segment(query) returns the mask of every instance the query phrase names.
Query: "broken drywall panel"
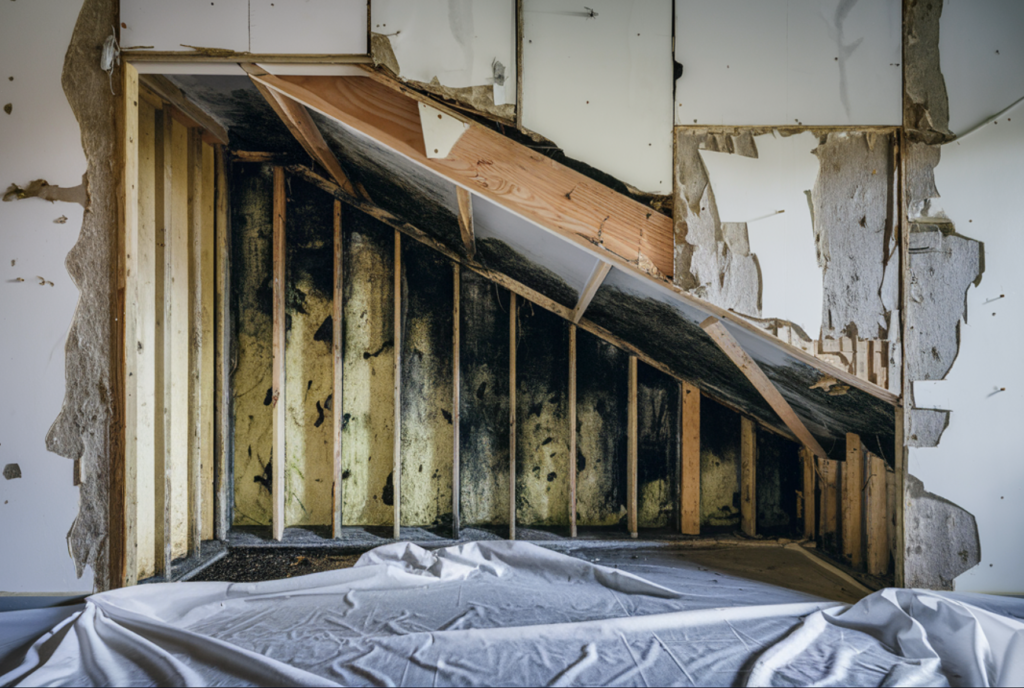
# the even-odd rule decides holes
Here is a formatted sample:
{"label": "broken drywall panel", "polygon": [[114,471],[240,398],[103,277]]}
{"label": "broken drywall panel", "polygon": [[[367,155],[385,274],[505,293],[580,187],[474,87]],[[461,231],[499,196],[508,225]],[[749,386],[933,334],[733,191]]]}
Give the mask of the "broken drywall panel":
{"label": "broken drywall panel", "polygon": [[[925,408],[913,408],[910,412],[910,430],[908,438],[908,446],[915,447],[933,447],[938,445],[942,435],[949,423],[950,412],[946,410]],[[915,391],[918,386],[915,382]],[[914,403],[919,403],[916,398]]]}
{"label": "broken drywall panel", "polygon": [[[959,324],[959,348],[955,362],[941,382],[915,382],[913,386],[916,406],[951,410],[949,424],[936,448],[911,448],[909,471],[923,481],[927,489],[960,505],[975,517],[981,539],[982,563],[956,579],[956,590],[1024,594],[1019,571],[1024,570],[1024,551],[1005,545],[1017,538],[1017,525],[1024,517],[1024,498],[1018,486],[1024,485],[1024,465],[1020,460],[1019,440],[1014,433],[1024,409],[1024,369],[1019,350],[1024,328],[1018,314],[1024,289],[1024,273],[1020,270],[1019,258],[1024,252],[1024,229],[1019,210],[1020,180],[1024,178],[1024,106],[1018,106],[995,126],[983,127],[968,137],[942,146],[942,159],[933,172],[945,214],[956,221],[956,229],[984,244],[985,278],[976,286],[966,287],[967,320]],[[961,316],[964,306],[964,292],[951,293],[948,309]],[[947,261],[952,255],[924,254]]]}
{"label": "broken drywall panel", "polygon": [[418,106],[426,154],[427,158],[446,158],[452,149],[469,127],[469,124],[424,103],[420,102]]}
{"label": "broken drywall panel", "polygon": [[899,0],[860,2],[845,0],[770,0],[752,3],[741,0],[676,0],[675,60],[683,66],[675,91],[675,123],[681,125],[703,124],[716,125],[788,124],[831,125],[901,124],[901,16]]}
{"label": "broken drywall panel", "polygon": [[904,520],[905,541],[904,564],[904,586],[942,590],[953,590],[955,578],[981,563],[982,552],[977,522],[973,515],[956,504],[925,490],[923,482],[913,475],[907,475]]}
{"label": "broken drywall panel", "polygon": [[366,0],[249,0],[249,51],[258,54],[353,55],[368,54],[367,33],[369,4]]}
{"label": "broken drywall panel", "polygon": [[499,271],[569,308],[575,307],[580,293],[586,286],[594,265],[594,257],[578,246],[510,212],[488,199],[475,195],[471,198],[477,251],[476,258],[484,265]]}
{"label": "broken drywall panel", "polygon": [[949,128],[949,106],[945,81],[942,71],[939,50],[940,17],[943,11],[944,2],[917,2],[907,2],[904,16],[905,48],[903,123],[909,140],[935,144],[953,138]]}
{"label": "broken drywall panel", "polygon": [[572,468],[569,457],[568,375],[569,371],[569,325],[564,319],[523,299],[518,299],[516,359],[517,384],[516,401],[516,517],[518,526],[567,527],[569,523],[569,472]]}
{"label": "broken drywall panel", "polygon": [[[177,51],[188,52],[191,48],[210,48],[240,52],[249,51],[249,0],[219,0],[212,2],[205,0],[178,0],[171,4],[164,0],[121,0],[120,5],[120,43],[122,50],[147,48],[157,51]],[[279,3],[288,0],[274,0]]]}
{"label": "broken drywall panel", "polygon": [[507,526],[509,519],[509,346],[509,292],[471,271],[461,270],[460,426],[460,518],[463,525]]}
{"label": "broken drywall panel", "polygon": [[401,450],[402,454],[401,511],[402,525],[449,527],[452,521],[453,379],[453,329],[454,277],[451,263],[439,254],[415,241],[402,241],[402,309]]}
{"label": "broken drywall panel", "polygon": [[938,53],[949,101],[949,128],[955,136],[961,136],[978,125],[990,125],[996,115],[1024,96],[1024,45],[1019,39],[1024,33],[1024,4],[1011,0],[944,0],[938,38]]}
{"label": "broken drywall panel", "polygon": [[810,131],[785,137],[773,132],[756,135],[738,132],[734,135],[708,134],[699,153],[706,168],[723,228],[730,223],[745,223],[750,253],[756,256],[761,278],[761,312],[764,317],[781,318],[796,324],[812,337],[816,337],[820,329],[822,305],[822,276],[814,251],[812,217],[805,193],[814,187],[819,165],[812,152],[820,139]]}
{"label": "broken drywall panel", "polygon": [[480,111],[510,120],[515,116],[516,88],[516,48],[515,3],[511,0],[376,0],[371,7],[372,52],[375,63],[384,66],[401,78],[437,95],[456,100]]}
{"label": "broken drywall panel", "polygon": [[593,0],[593,16],[578,3],[570,0],[523,0],[523,126],[557,142],[569,156],[593,166],[645,192],[668,195],[672,188],[672,0]]}
{"label": "broken drywall panel", "polygon": [[73,187],[63,187],[49,184],[45,179],[37,179],[21,187],[16,184],[11,184],[4,194],[3,201],[7,202],[35,197],[52,202],[67,202],[80,204],[84,208],[88,208],[88,200],[87,179],[83,176],[82,183]]}
{"label": "broken drywall panel", "polygon": [[750,253],[746,224],[737,222],[730,225],[727,232],[720,219],[715,196],[706,166],[698,150],[710,139],[717,145],[717,139],[705,130],[677,129],[675,133],[676,146],[674,213],[674,283],[700,298],[723,308],[754,317],[761,316],[761,276],[756,256]]}
{"label": "broken drywall panel", "polygon": [[897,305],[898,271],[895,231],[896,220],[892,138],[890,134],[867,132],[839,132],[826,134],[822,144],[813,151],[819,161],[819,173],[811,194],[815,245],[818,261],[823,273],[823,291],[821,335],[828,338],[855,337],[862,339],[886,339],[888,335],[889,315]]}
{"label": "broken drywall panel", "polygon": [[912,223],[909,239],[908,260],[908,294],[906,319],[907,373],[911,380],[942,380],[956,359],[960,346],[961,320],[966,321],[968,314],[966,292],[971,285],[980,283],[984,266],[984,247],[979,241],[956,234],[952,223],[929,224]]}

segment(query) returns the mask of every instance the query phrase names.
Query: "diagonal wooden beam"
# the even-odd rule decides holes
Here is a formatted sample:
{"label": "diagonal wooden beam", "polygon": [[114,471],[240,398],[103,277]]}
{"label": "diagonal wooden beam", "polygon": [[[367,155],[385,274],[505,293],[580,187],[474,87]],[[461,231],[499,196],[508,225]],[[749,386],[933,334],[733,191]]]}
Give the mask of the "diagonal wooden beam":
{"label": "diagonal wooden beam", "polygon": [[817,456],[825,458],[829,455],[820,445],[762,370],[740,345],[718,318],[711,316],[701,323],[701,327],[715,342],[724,353],[735,363],[784,423],[807,449]]}
{"label": "diagonal wooden beam", "polygon": [[138,76],[140,83],[162,99],[174,106],[192,121],[195,125],[211,136],[219,143],[225,146],[229,144],[229,138],[226,130],[203,110],[189,100],[181,90],[166,77],[153,74],[146,74]]}
{"label": "diagonal wooden beam", "polygon": [[462,238],[468,256],[472,259],[475,255],[476,247],[471,194],[465,189],[461,187],[457,187],[457,198],[459,210],[459,225]]}
{"label": "diagonal wooden beam", "polygon": [[592,272],[587,284],[579,297],[577,304],[572,313],[572,322],[577,325],[582,318],[585,311],[591,302],[612,267],[610,263],[599,261]]}
{"label": "diagonal wooden beam", "polygon": [[320,164],[331,176],[337,184],[350,194],[359,197],[365,195],[358,191],[349,179],[313,121],[309,113],[303,105],[277,91],[267,88],[257,77],[268,76],[267,72],[254,64],[242,64],[241,67],[249,74],[252,81],[271,107],[308,154]]}

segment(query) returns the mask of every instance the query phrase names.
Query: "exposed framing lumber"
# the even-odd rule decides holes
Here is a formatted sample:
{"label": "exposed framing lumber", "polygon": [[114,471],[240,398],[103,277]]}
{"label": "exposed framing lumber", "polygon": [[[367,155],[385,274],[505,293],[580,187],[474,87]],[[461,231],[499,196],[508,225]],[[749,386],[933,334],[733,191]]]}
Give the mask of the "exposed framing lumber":
{"label": "exposed framing lumber", "polygon": [[519,131],[523,132],[523,72],[524,52],[523,48],[524,38],[524,0],[515,0],[516,62],[516,103],[515,126]]}
{"label": "exposed framing lumber", "polygon": [[202,520],[202,422],[203,400],[202,357],[204,341],[202,309],[203,281],[202,251],[203,223],[202,203],[203,193],[203,168],[201,135],[197,129],[188,128],[188,160],[187,173],[188,195],[188,300],[189,340],[188,363],[188,445],[187,496],[188,504],[187,548],[189,556],[198,556],[200,551]]}
{"label": "exposed framing lumber", "polygon": [[199,416],[201,501],[200,540],[213,540],[215,531],[215,495],[214,491],[215,473],[215,429],[214,425],[215,393],[214,375],[215,371],[215,263],[216,241],[215,233],[216,211],[216,152],[211,144],[201,143],[201,203],[199,208],[201,234],[198,241],[200,293],[199,297],[200,333],[200,411]]}
{"label": "exposed framing lumber", "polygon": [[156,379],[157,420],[158,424],[155,446],[155,513],[157,524],[155,535],[155,575],[171,580],[173,554],[172,511],[173,432],[174,384],[173,380],[175,355],[174,316],[172,308],[174,289],[174,237],[172,164],[173,156],[173,120],[165,111],[157,111],[155,157],[155,215],[158,223],[156,253],[156,301],[158,305],[156,317],[157,356]]}
{"label": "exposed framing lumber", "polygon": [[757,364],[746,352],[716,317],[712,316],[701,323],[701,328],[707,332],[723,352],[734,362],[786,425],[806,448],[817,456],[828,456],[828,454],[820,445],[786,401]]}
{"label": "exposed framing lumber", "polygon": [[[273,89],[282,91],[308,106],[369,136],[456,184],[486,196],[542,227],[599,254],[602,260],[670,290],[677,299],[741,328],[773,348],[846,384],[894,406],[898,403],[897,395],[813,356],[765,332],[734,313],[696,298],[671,282],[674,228],[671,219],[641,204],[623,206],[627,212],[602,213],[604,198],[620,195],[586,178],[577,185],[572,171],[480,125],[437,100],[371,68],[363,66],[367,79],[339,77],[260,77]],[[417,102],[421,102],[470,125],[448,160],[429,160],[424,157]],[[505,171],[525,158],[547,171],[540,176],[548,179],[552,174],[565,183],[551,189],[551,183],[529,183]],[[550,207],[533,212],[550,201],[561,211],[566,194],[579,201],[586,190],[586,202],[568,208],[586,215],[580,222],[564,217]],[[540,189],[554,193],[554,200],[547,195],[525,197],[518,205],[495,189],[508,190],[512,183],[518,189]],[[353,97],[375,101],[380,106],[345,115],[344,101]],[[640,241],[639,250],[620,247],[613,235],[622,229],[621,236]],[[395,93],[390,98],[364,84],[370,80]],[[636,258],[642,256],[657,268],[652,272],[640,267]],[[384,119],[375,113],[390,110]],[[491,164],[496,160],[506,161],[502,166]]]}
{"label": "exposed framing lumber", "polygon": [[393,457],[393,536],[395,540],[400,539],[401,517],[401,428],[401,395],[402,353],[402,269],[401,232],[395,230],[394,235],[394,325],[393,346],[394,356],[393,366],[394,376],[394,434]]}
{"label": "exposed framing lumber", "polygon": [[855,568],[861,568],[863,564],[862,545],[862,508],[864,477],[864,452],[860,437],[856,434],[846,433],[846,459],[842,468],[842,545],[844,558]]}
{"label": "exposed framing lumber", "polygon": [[228,135],[225,129],[203,110],[189,100],[180,89],[164,76],[152,74],[145,74],[138,77],[142,84],[162,99],[172,105],[193,121],[195,125],[214,138],[219,143],[226,146],[229,142]]}
{"label": "exposed framing lumber", "polygon": [[839,462],[818,456],[818,472],[820,480],[821,512],[819,519],[820,523],[818,536],[825,550],[831,552],[837,551],[838,523],[838,487],[837,482]]}
{"label": "exposed framing lumber", "polygon": [[600,260],[595,266],[585,287],[580,294],[577,304],[572,312],[571,320],[574,324],[578,324],[581,320],[585,311],[590,304],[611,268],[611,264]]}
{"label": "exposed framing lumber", "polygon": [[232,426],[231,357],[232,338],[230,325],[231,321],[231,231],[229,219],[229,198],[225,151],[223,147],[217,147],[215,155],[216,196],[215,219],[216,247],[216,314],[215,319],[216,355],[216,378],[215,383],[218,408],[214,481],[215,497],[214,538],[226,541],[230,524],[230,492],[233,488],[229,476]]}
{"label": "exposed framing lumber", "polygon": [[750,538],[757,535],[756,522],[757,507],[756,496],[757,426],[749,417],[741,416],[741,423],[740,511],[741,515],[741,531]]}
{"label": "exposed framing lumber", "polygon": [[452,415],[453,437],[452,490],[452,539],[459,539],[461,528],[461,517],[460,432],[460,387],[461,383],[460,368],[461,340],[461,273],[460,264],[453,262],[453,398]]}
{"label": "exposed framing lumber", "polygon": [[869,574],[880,576],[888,573],[889,563],[889,543],[887,517],[887,470],[885,460],[868,452],[866,466],[867,474],[865,493],[865,519],[866,567]]}
{"label": "exposed framing lumber", "polygon": [[569,513],[570,537],[577,537],[577,477],[578,461],[577,454],[578,450],[577,441],[577,325],[569,323],[569,366],[568,399],[569,445],[567,470],[569,485],[569,502],[568,507]]}
{"label": "exposed framing lumber", "polygon": [[268,75],[265,71],[253,64],[241,64],[242,68],[249,74],[253,83],[304,150],[325,169],[339,186],[354,196],[360,195],[343,170],[336,157],[330,149],[305,107],[291,98],[267,87],[256,77]]}
{"label": "exposed framing lumber", "polygon": [[342,339],[344,310],[342,204],[340,200],[335,199],[333,210],[333,259],[334,273],[332,315],[333,330],[332,339],[333,388],[332,393],[333,443],[332,496],[332,537],[337,538],[341,536],[343,495],[342,468],[342,442],[344,385],[343,364],[343,343]]}
{"label": "exposed framing lumber", "polygon": [[456,187],[459,212],[459,224],[462,240],[465,247],[467,256],[471,258],[475,257],[476,247],[471,194],[467,190],[462,187]]}
{"label": "exposed framing lumber", "polygon": [[137,554],[138,526],[138,478],[139,446],[138,429],[140,398],[137,377],[139,354],[137,344],[145,315],[141,310],[138,297],[142,276],[139,271],[139,139],[138,72],[127,65],[123,73],[124,103],[121,147],[124,151],[125,163],[122,172],[121,244],[123,252],[118,261],[123,269],[117,280],[123,291],[124,298],[122,379],[124,396],[122,441],[123,445],[114,461],[111,499],[112,531],[118,535],[121,552],[110,554],[114,565],[110,581],[115,586],[136,584],[138,571]]}
{"label": "exposed framing lumber", "polygon": [[273,212],[273,321],[272,328],[273,344],[272,360],[273,445],[272,454],[272,522],[273,538],[279,541],[283,539],[285,524],[285,465],[286,442],[285,365],[286,341],[285,319],[286,239],[286,198],[284,169],[278,166],[274,168]]}
{"label": "exposed framing lumber", "polygon": [[517,294],[513,291],[510,295],[509,324],[509,471],[509,540],[516,540],[516,470],[517,398],[517,374],[516,370],[517,366]]}
{"label": "exposed framing lumber", "polygon": [[701,393],[699,388],[687,382],[682,382],[680,390],[681,396],[681,427],[680,438],[681,446],[680,497],[680,532],[686,535],[700,535],[700,464],[701,438],[700,427]]}
{"label": "exposed framing lumber", "polygon": [[816,475],[814,465],[814,456],[804,447],[800,447],[799,454],[802,470],[802,490],[803,538],[813,540],[816,535],[815,531],[816,527],[815,483]]}
{"label": "exposed framing lumber", "polygon": [[[461,255],[422,230],[372,203],[352,196],[341,189],[338,185],[304,166],[293,165],[286,168],[289,173],[297,176],[357,209],[429,247],[451,260],[529,301],[571,322],[572,310],[562,305],[500,272],[495,271]],[[578,327],[638,358],[637,359],[680,382],[688,380],[668,366],[648,356],[636,346],[620,338],[584,317],[579,323]],[[737,413],[743,414],[741,410],[727,400],[702,392],[707,397]],[[764,430],[797,442],[796,436],[768,426],[763,426]]]}
{"label": "exposed framing lumber", "polygon": [[637,512],[638,490],[638,392],[637,357],[630,355],[628,369],[628,402],[627,435],[627,526],[631,538],[638,538],[638,516]]}
{"label": "exposed framing lumber", "polygon": [[217,49],[207,52],[197,50],[183,51],[127,50],[121,53],[121,58],[130,63],[163,62],[175,62],[205,64],[250,63],[265,64],[327,64],[331,65],[352,64],[372,65],[372,58],[366,54],[335,54],[251,53]]}

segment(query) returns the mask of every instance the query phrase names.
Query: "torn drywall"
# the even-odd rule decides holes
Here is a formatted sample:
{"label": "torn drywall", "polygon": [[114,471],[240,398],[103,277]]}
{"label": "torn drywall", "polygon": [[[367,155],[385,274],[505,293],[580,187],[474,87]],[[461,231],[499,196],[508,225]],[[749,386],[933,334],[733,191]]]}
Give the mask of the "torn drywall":
{"label": "torn drywall", "polygon": [[912,380],[942,380],[953,364],[959,351],[961,319],[966,323],[966,291],[970,285],[980,283],[983,270],[983,245],[979,242],[956,234],[951,222],[931,224],[912,223],[909,239],[909,250],[906,349],[908,377]]}
{"label": "torn drywall", "polygon": [[939,51],[939,27],[944,3],[939,0],[907,0],[904,4],[904,126],[909,139],[936,145],[954,138],[948,127],[949,117],[949,107],[945,82],[941,69]]}
{"label": "torn drywall", "polygon": [[118,5],[113,0],[85,0],[66,54],[61,83],[81,130],[83,146],[88,164],[86,176],[90,180],[89,199],[78,243],[68,254],[65,266],[80,292],[80,300],[66,342],[66,390],[63,408],[46,438],[48,450],[79,462],[84,479],[80,487],[80,512],[68,534],[68,544],[79,578],[88,564],[93,570],[96,589],[104,590],[121,583],[111,578],[111,562],[121,560],[119,538],[110,538],[111,514],[122,506],[119,499],[111,499],[110,477],[115,457],[120,456],[119,411],[117,400],[122,394],[117,317],[123,310],[123,295],[116,290],[118,207],[117,98],[111,93],[109,76],[100,70],[96,51],[117,21]]}
{"label": "torn drywall", "polygon": [[823,294],[821,336],[826,338],[855,337],[862,339],[888,339],[889,314],[897,305],[898,286],[895,229],[896,218],[892,139],[891,135],[871,132],[843,132],[828,134],[813,152],[819,159],[819,173],[811,196],[815,246],[823,275]]}
{"label": "torn drywall", "polygon": [[979,563],[981,559],[980,539],[974,516],[952,502],[924,490],[923,483],[912,475],[906,475],[905,521],[904,586],[944,590],[952,590],[955,578]]}
{"label": "torn drywall", "polygon": [[912,409],[909,416],[910,422],[908,441],[908,446],[915,447],[937,447],[943,433],[948,426],[949,422],[950,411],[938,409],[916,409]]}
{"label": "torn drywall", "polygon": [[82,184],[67,188],[49,184],[45,179],[38,179],[30,182],[24,188],[12,183],[3,196],[3,201],[7,202],[34,197],[53,202],[57,201],[77,203],[88,209],[88,179],[87,174],[83,176]]}

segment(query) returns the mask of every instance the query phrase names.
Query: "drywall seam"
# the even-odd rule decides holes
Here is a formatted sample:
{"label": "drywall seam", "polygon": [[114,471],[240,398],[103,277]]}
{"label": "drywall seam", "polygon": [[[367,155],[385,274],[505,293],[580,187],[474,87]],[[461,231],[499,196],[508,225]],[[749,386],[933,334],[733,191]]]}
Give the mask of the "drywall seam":
{"label": "drywall seam", "polygon": [[116,304],[119,159],[117,141],[117,97],[111,93],[109,76],[99,69],[98,51],[118,17],[118,6],[115,0],[84,0],[65,59],[61,83],[81,130],[89,183],[89,203],[85,211],[79,240],[65,259],[68,272],[81,294],[66,344],[66,390],[63,406],[46,439],[48,450],[80,463],[80,510],[66,538],[79,578],[87,565],[93,568],[96,589],[106,590],[120,583],[110,579],[110,484],[111,460],[116,451],[120,371],[120,360],[115,360],[118,316]]}

